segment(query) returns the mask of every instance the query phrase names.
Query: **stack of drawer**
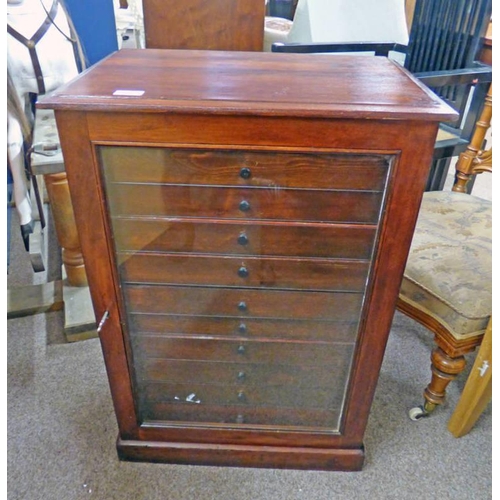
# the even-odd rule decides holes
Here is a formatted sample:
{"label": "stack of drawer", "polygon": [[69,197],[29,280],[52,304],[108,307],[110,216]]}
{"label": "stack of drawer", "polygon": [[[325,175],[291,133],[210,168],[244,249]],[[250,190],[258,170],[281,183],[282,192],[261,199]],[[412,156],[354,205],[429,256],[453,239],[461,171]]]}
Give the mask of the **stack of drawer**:
{"label": "stack of drawer", "polygon": [[324,152],[235,150],[156,147],[100,146],[99,155],[105,179],[106,195],[122,289],[124,318],[133,365],[137,409],[142,421],[163,421],[311,427],[339,429],[365,293],[367,289],[378,225],[383,207],[383,195],[390,168],[389,156]]}

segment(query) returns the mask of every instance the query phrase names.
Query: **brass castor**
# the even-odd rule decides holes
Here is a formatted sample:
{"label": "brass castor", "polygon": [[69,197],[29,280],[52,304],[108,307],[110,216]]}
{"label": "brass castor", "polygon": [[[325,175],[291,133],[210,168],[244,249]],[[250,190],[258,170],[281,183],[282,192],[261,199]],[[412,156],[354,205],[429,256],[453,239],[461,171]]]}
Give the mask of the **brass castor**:
{"label": "brass castor", "polygon": [[416,421],[421,420],[421,419],[430,415],[437,405],[427,402],[425,404],[413,408],[409,410],[409,416],[411,420]]}

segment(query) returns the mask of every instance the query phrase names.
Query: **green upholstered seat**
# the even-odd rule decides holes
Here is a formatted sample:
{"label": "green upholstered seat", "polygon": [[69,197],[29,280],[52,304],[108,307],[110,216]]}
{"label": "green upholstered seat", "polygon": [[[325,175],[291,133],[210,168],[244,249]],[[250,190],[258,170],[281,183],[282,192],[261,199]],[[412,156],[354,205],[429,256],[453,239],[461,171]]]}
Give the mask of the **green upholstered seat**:
{"label": "green upholstered seat", "polygon": [[426,192],[424,196],[401,288],[400,299],[436,319],[458,340],[483,334],[492,313],[492,202],[471,195],[455,192]]}

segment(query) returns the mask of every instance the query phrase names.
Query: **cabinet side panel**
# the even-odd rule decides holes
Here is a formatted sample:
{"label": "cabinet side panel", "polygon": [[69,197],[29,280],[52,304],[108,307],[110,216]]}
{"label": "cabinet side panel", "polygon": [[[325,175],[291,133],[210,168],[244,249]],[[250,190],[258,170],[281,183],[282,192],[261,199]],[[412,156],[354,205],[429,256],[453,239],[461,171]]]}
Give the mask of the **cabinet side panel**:
{"label": "cabinet side panel", "polygon": [[[391,327],[400,286],[433,153],[437,127],[434,123],[419,124],[410,122],[401,127],[399,142],[402,150],[398,160],[394,166],[389,183],[379,239],[372,273],[371,284],[364,312],[364,321],[361,327],[360,347],[354,360],[351,382],[351,397],[346,407],[344,433],[358,439],[362,439],[376,387],[388,337]],[[374,128],[373,135],[377,133]]]}
{"label": "cabinet side panel", "polygon": [[89,138],[85,113],[57,111],[56,118],[62,148],[64,152],[65,164],[75,217],[84,257],[86,270],[97,324],[103,322],[99,334],[110,385],[110,387],[121,436],[130,439],[136,437],[137,421],[134,409],[130,378],[126,358],[126,351],[122,336],[116,298],[110,254],[106,237],[107,231],[99,186],[99,178],[94,161],[92,146]]}

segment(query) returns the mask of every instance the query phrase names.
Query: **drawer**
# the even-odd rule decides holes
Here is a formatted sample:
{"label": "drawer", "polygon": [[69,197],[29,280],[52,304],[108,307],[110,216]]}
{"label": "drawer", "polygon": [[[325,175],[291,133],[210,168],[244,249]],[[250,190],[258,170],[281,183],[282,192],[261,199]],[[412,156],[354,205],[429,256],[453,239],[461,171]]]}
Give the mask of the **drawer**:
{"label": "drawer", "polygon": [[147,422],[156,421],[169,422],[186,422],[206,424],[239,424],[290,427],[324,428],[330,431],[339,429],[341,412],[341,407],[327,409],[254,407],[238,405],[221,405],[200,404],[177,401],[173,403],[169,403],[154,401],[145,401],[143,405],[142,419]]}
{"label": "drawer", "polygon": [[296,387],[292,385],[280,386],[270,386],[239,388],[221,385],[187,384],[174,384],[149,382],[139,386],[145,401],[160,401],[168,403],[186,402],[201,406],[205,404],[212,405],[239,405],[246,407],[264,406],[274,408],[319,408],[324,409],[335,408],[341,405],[345,386],[341,383],[328,388],[312,388]]}
{"label": "drawer", "polygon": [[143,314],[129,314],[128,319],[131,331],[161,334],[166,336],[179,334],[186,335],[210,336],[214,337],[227,336],[238,338],[266,338],[290,340],[310,340],[334,342],[352,342],[356,340],[358,328],[358,321],[350,321],[299,320],[219,317],[209,316],[187,316],[141,313]]}
{"label": "drawer", "polygon": [[295,319],[315,319],[343,321],[351,322],[359,320],[364,294],[349,292],[307,292],[271,290],[233,289],[224,288],[140,285],[129,285],[124,287],[124,293],[127,310],[132,313],[142,313],[207,316],[252,317]]}
{"label": "drawer", "polygon": [[290,385],[294,387],[307,388],[323,387],[330,388],[338,382],[339,377],[348,372],[350,356],[338,356],[335,361],[335,369],[327,369],[323,366],[293,365],[271,365],[248,363],[232,363],[201,361],[192,361],[152,358],[146,359],[137,364],[140,381],[149,382],[167,382],[173,384],[221,384],[227,386],[243,388]]}
{"label": "drawer", "polygon": [[139,359],[154,358],[235,363],[247,363],[283,365],[297,365],[314,367],[321,366],[328,366],[330,370],[346,366],[346,362],[350,361],[353,349],[353,343],[302,342],[298,341],[263,341],[247,339],[243,340],[233,339],[228,340],[185,337],[169,337],[145,334],[143,335],[134,335],[131,340],[135,355]]}
{"label": "drawer", "polygon": [[108,182],[157,183],[227,185],[253,186],[275,188],[293,187],[308,188],[377,190],[382,191],[385,185],[390,162],[389,157],[379,155],[328,153],[270,152],[235,150],[215,150],[113,146],[99,147],[103,167]]}
{"label": "drawer", "polygon": [[323,224],[315,223],[299,224],[268,222],[242,221],[235,222],[220,220],[215,221],[180,219],[156,219],[115,217],[112,222],[116,248],[120,251],[191,252],[195,253],[311,257],[366,259],[371,257],[377,226]]}
{"label": "drawer", "polygon": [[377,223],[384,193],[375,191],[338,191],[316,190],[249,188],[231,187],[207,187],[175,185],[115,183],[107,186],[108,200],[111,216],[184,217],[255,220],[284,220],[359,223]]}
{"label": "drawer", "polygon": [[333,290],[342,291],[364,291],[368,277],[369,265],[367,261],[346,260],[264,258],[253,257],[211,256],[187,254],[119,253],[118,257],[121,280],[125,283],[191,284],[235,287],[257,287],[287,289]]}

